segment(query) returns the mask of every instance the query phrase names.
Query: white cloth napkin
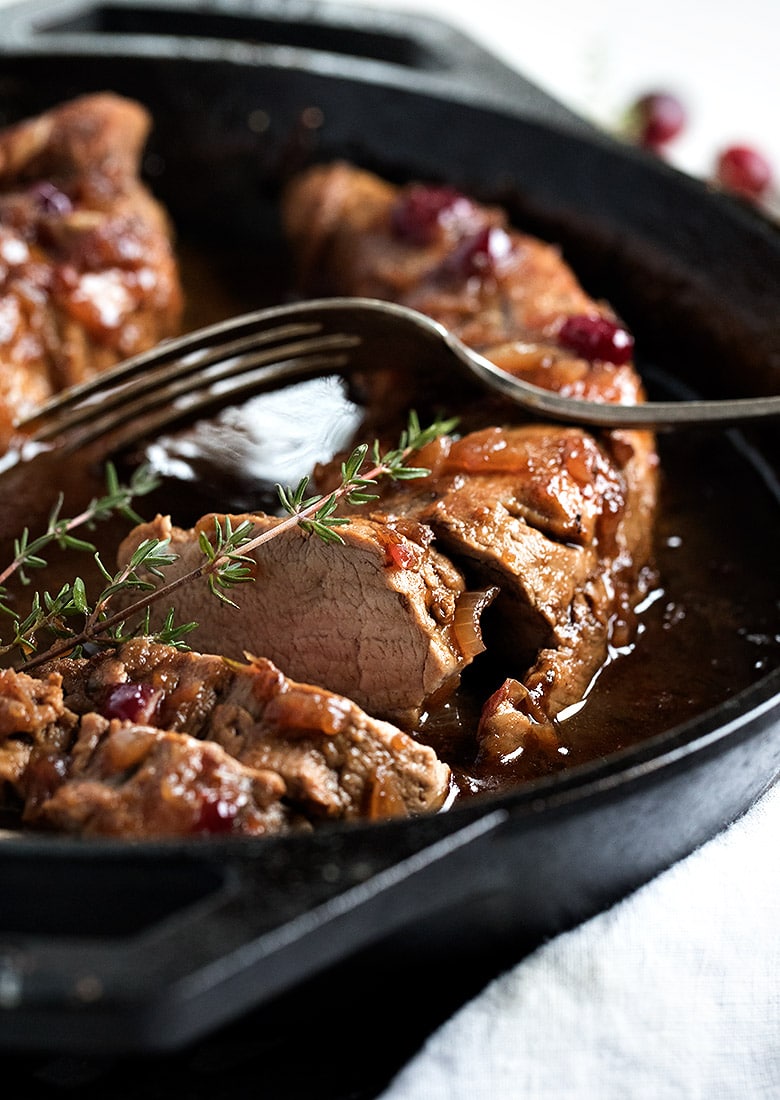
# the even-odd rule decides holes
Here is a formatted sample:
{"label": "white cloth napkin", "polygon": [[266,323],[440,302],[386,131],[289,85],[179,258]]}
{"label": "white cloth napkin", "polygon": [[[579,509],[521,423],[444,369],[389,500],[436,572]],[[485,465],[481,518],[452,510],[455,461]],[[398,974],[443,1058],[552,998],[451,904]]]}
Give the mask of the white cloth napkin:
{"label": "white cloth napkin", "polygon": [[779,1100],[780,1084],[780,784],[763,796],[747,814],[710,842],[607,911],[547,943],[493,983],[438,1030],[383,1094],[382,1100],[649,1100]]}

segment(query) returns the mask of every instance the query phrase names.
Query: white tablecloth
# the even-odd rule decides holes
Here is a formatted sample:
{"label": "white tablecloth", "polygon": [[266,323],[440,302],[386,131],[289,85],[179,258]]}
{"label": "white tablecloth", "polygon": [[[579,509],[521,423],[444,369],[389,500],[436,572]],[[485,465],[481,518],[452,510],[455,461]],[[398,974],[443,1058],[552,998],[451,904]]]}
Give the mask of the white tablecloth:
{"label": "white tablecloth", "polygon": [[549,942],[498,979],[444,1025],[394,1081],[381,1100],[778,1100],[780,1091],[780,789],[778,785],[728,830],[609,910]]}

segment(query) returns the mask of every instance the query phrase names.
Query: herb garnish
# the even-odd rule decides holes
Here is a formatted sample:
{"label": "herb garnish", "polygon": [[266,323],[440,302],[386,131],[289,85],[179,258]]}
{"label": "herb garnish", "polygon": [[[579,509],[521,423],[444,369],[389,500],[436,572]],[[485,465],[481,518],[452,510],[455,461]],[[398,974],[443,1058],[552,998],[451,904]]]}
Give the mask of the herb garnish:
{"label": "herb garnish", "polygon": [[[142,521],[131,508],[131,499],[149,492],[158,484],[147,468],[138,469],[126,487],[119,484],[114,466],[107,465],[107,494],[93,501],[77,518],[60,519],[61,498],[53,510],[45,533],[31,541],[27,529],[14,544],[14,559],[0,575],[0,611],[11,617],[13,638],[0,644],[0,655],[17,648],[24,658],[18,668],[28,670],[63,654],[79,654],[85,644],[99,641],[115,643],[143,635],[178,648],[185,648],[184,637],[198,625],[194,622],[176,626],[173,605],[169,609],[161,629],[150,631],[150,605],[170,598],[178,588],[204,577],[213,596],[234,607],[229,590],[253,579],[251,552],[296,526],[328,543],[344,543],[338,528],[350,521],[336,512],[341,501],[357,507],[377,498],[375,487],[380,478],[404,480],[428,475],[428,469],[407,465],[410,455],[438,437],[454,430],[456,420],[438,420],[423,430],[413,411],[397,447],[383,455],[376,441],[371,452],[372,466],[365,470],[370,448],[365,444],[356,447],[342,465],[340,485],[326,497],[307,494],[309,479],[304,476],[295,488],[276,487],[285,518],[271,528],[258,532],[255,525],[245,520],[234,529],[229,517],[215,520],[213,536],[199,535],[202,560],[197,567],[173,580],[155,586],[148,575],[164,581],[166,568],[176,560],[166,540],[143,540],[124,567],[113,575],[105,568],[93,544],[73,534],[76,529],[119,514],[136,522]],[[29,584],[28,570],[45,568],[47,563],[40,551],[53,542],[63,549],[91,552],[106,585],[91,604],[81,577],[63,586],[56,595],[35,592],[29,614],[22,620],[7,604],[5,583],[14,572],[24,584]],[[112,601],[118,593],[139,593],[131,604],[113,613]],[[44,651],[38,652],[36,637],[46,630],[56,638]],[[78,618],[79,625],[73,629],[70,621]]]}

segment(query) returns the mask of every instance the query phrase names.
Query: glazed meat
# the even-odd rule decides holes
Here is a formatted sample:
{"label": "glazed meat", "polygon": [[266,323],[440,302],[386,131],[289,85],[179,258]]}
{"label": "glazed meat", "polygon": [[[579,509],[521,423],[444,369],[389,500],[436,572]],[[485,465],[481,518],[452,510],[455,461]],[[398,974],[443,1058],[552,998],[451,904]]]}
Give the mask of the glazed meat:
{"label": "glazed meat", "polygon": [[223,833],[239,835],[260,835],[290,831],[290,809],[280,801],[285,786],[278,776],[243,766],[212,742],[202,742],[188,736],[133,723],[110,721],[90,713],[80,721],[78,739],[68,757],[35,756],[25,777],[25,824],[88,836],[151,838]]}
{"label": "glazed meat", "polygon": [[7,441],[14,423],[63,387],[82,380],[179,330],[183,297],[166,214],[139,179],[139,163],[151,124],[146,110],[137,103],[108,93],[85,96],[0,132],[0,430]]}
{"label": "glazed meat", "polygon": [[[431,545],[431,530],[420,523],[398,519],[385,523],[355,515],[348,525],[338,529],[344,544],[330,545],[296,527],[254,552],[254,579],[232,592],[240,611],[215,599],[204,584],[185,586],[176,593],[177,621],[196,621],[199,628],[187,637],[191,645],[240,659],[245,652],[268,657],[288,674],[348,696],[371,713],[412,728],[424,708],[444,700],[458,684],[462,671],[480,650],[479,615],[491,592],[468,592],[461,572]],[[204,516],[191,531],[173,527],[165,516],[135,528],[119,548],[119,565],[125,564],[145,538],[171,539],[169,548],[179,559],[165,575],[168,580],[187,572],[203,560],[198,540],[202,532],[213,539],[216,516]],[[271,530],[281,521],[261,515],[230,517],[234,528],[243,520],[250,520],[258,531]]]}
{"label": "glazed meat", "polygon": [[630,363],[634,340],[607,305],[589,298],[556,247],[513,229],[501,209],[480,205],[451,188],[412,183],[400,188],[346,163],[315,166],[289,183],[281,206],[285,227],[296,262],[298,285],[303,294],[356,295],[395,301],[433,317],[507,371],[559,392],[597,400],[634,403],[643,396],[639,378]]}
{"label": "glazed meat", "polygon": [[7,798],[17,797],[20,793],[22,780],[34,750],[47,748],[55,752],[70,736],[75,725],[75,716],[65,707],[61,690],[62,676],[53,672],[42,678],[35,678],[6,669],[0,669],[0,790],[5,790]]}
{"label": "glazed meat", "polygon": [[[623,645],[631,635],[631,610],[647,581],[658,464],[651,434],[618,430],[597,436],[576,428],[524,424],[518,411],[495,399],[466,406],[465,427],[479,427],[460,440],[444,440],[418,459],[433,470],[430,477],[384,494],[377,518],[401,516],[429,525],[440,547],[463,571],[471,585],[495,584],[501,592],[484,618],[490,658],[512,672],[485,704],[478,732],[482,757],[499,763],[536,743],[557,751],[556,717],[583,697],[613,645]],[[634,403],[645,398],[632,361],[633,339],[610,308],[589,298],[555,247],[513,229],[502,210],[480,205],[451,188],[413,184],[399,188],[345,163],[310,168],[288,186],[282,209],[303,293],[358,295],[392,300],[431,315],[504,369],[550,389],[596,401]],[[409,404],[412,371],[401,378],[391,367],[384,379],[364,381],[367,403],[385,417],[394,404]],[[332,469],[319,471],[320,488],[330,488]]]}
{"label": "glazed meat", "polygon": [[[38,724],[20,717],[31,746],[27,765],[15,780],[27,824],[93,835],[163,836],[218,832],[252,835],[305,829],[325,820],[409,815],[439,808],[448,794],[450,772],[433,751],[387,723],[369,717],[351,701],[322,689],[289,680],[267,659],[239,663],[136,640],[91,658],[62,659],[41,670],[39,679],[13,672],[17,696],[26,696],[37,713]],[[58,698],[49,711],[40,707],[42,690]],[[9,717],[3,728],[15,726]]]}
{"label": "glazed meat", "polygon": [[653,499],[636,492],[621,468],[606,447],[578,428],[527,425],[480,430],[457,440],[445,437],[420,452],[418,460],[432,471],[427,478],[394,487],[382,494],[375,517],[387,520],[398,516],[424,523],[434,531],[437,546],[457,564],[472,585],[496,586],[498,594],[483,618],[483,631],[493,667],[514,673],[485,707],[478,735],[481,757],[497,760],[512,754],[532,737],[553,747],[552,722],[565,708],[583,698],[594,675],[606,660],[609,646],[620,647],[632,637],[632,606],[644,583],[643,567],[649,558]]}

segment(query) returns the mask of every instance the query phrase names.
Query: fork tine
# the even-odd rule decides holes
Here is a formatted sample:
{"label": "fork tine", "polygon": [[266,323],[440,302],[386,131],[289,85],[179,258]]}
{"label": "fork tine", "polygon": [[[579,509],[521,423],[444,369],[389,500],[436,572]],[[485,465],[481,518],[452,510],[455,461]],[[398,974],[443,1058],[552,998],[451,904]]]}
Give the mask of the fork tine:
{"label": "fork tine", "polygon": [[127,400],[125,390],[120,391],[120,401],[75,410],[66,423],[58,422],[58,432],[49,427],[44,435],[33,435],[35,443],[55,441],[60,449],[69,452],[88,445],[103,437],[109,441],[112,449],[119,449],[161,429],[227,405],[237,397],[260,393],[292,381],[338,371],[348,365],[347,351],[356,345],[357,339],[352,335],[333,334],[329,336],[300,340],[271,349],[251,350],[215,363],[213,355],[203,368],[149,387],[131,400]]}
{"label": "fork tine", "polygon": [[[257,384],[268,388],[280,372],[273,370],[276,365],[330,351],[345,350],[355,344],[354,337],[333,334],[328,336],[313,336],[272,347],[257,349],[252,335],[232,342],[192,361],[159,364],[129,384],[121,384],[104,393],[97,390],[88,402],[58,410],[37,427],[32,423],[31,438],[40,443],[64,438],[80,429],[79,440],[92,440],[130,421],[142,421],[160,406],[169,405],[172,420],[184,416],[184,405],[174,406],[176,400],[212,387],[236,374],[264,366],[268,368],[266,374],[257,377]],[[217,400],[216,389],[210,399],[213,405]],[[141,435],[144,425],[139,423],[136,432]],[[227,396],[222,396],[222,404],[227,403]]]}
{"label": "fork tine", "polygon": [[279,322],[285,311],[283,307],[277,310],[263,310],[226,320],[174,339],[170,339],[56,395],[17,425],[19,430],[36,439],[54,438],[70,420],[65,419],[67,410],[79,407],[87,417],[90,402],[119,404],[129,395],[152,391],[157,387],[160,372],[164,372],[166,378],[179,377],[249,349],[275,345],[291,339],[317,334],[321,326],[316,322]]}

